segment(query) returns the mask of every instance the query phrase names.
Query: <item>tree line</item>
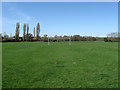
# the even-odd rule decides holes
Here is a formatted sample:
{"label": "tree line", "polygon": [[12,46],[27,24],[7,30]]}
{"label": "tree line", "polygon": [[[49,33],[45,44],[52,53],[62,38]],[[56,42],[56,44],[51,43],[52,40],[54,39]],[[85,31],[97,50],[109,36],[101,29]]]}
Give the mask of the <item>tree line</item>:
{"label": "tree line", "polygon": [[37,23],[36,29],[34,26],[33,32],[33,36],[30,32],[29,34],[29,24],[24,24],[23,27],[23,36],[21,37],[19,36],[20,28],[20,24],[18,21],[16,24],[15,34],[16,35],[12,36],[7,35],[4,31],[4,35],[0,34],[1,39],[0,41],[5,42],[19,42],[32,41],[30,42],[35,41],[40,41],[47,42],[48,40],[48,37],[50,42],[52,42],[68,41],[69,41],[69,39],[72,41],[98,41],[113,42],[118,42],[120,40],[119,35],[117,32],[110,33],[105,37],[98,37],[86,36],[74,35],[70,36],[66,35],[62,36],[55,35],[54,37],[49,37],[48,36],[46,33],[42,38],[39,34],[40,34],[40,23]]}
{"label": "tree line", "polygon": [[[19,26],[20,27],[20,23],[18,23],[18,22],[16,23],[16,31],[15,31],[15,36],[14,36],[10,40],[12,40],[12,41],[31,41],[33,39],[33,37],[31,33],[29,33],[29,25],[28,24],[25,24],[23,25],[23,37],[19,37],[19,32],[20,32]],[[38,40],[39,39],[39,34],[40,34],[40,24],[38,22],[36,27],[36,37],[35,37],[35,27],[34,27],[34,39]],[[9,38],[5,33],[4,38],[2,38],[6,40],[6,37]],[[15,37],[15,38],[14,38]]]}

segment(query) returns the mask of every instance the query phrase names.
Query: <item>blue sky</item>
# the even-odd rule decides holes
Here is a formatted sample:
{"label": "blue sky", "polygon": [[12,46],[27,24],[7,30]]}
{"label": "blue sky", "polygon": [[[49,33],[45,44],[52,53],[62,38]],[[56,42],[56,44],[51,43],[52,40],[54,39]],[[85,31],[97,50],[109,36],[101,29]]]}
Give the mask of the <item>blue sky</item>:
{"label": "blue sky", "polygon": [[42,35],[47,34],[50,36],[59,35],[71,35],[78,34],[82,36],[106,36],[108,33],[113,32],[117,32],[118,30],[118,3],[116,2],[55,2],[30,2],[16,2],[18,3],[12,2],[3,2],[2,5],[2,33],[6,32],[9,36],[12,32],[12,36],[15,35],[16,22],[20,22],[20,36],[22,36],[23,32],[23,25],[24,23],[29,24],[29,28],[30,28],[29,32],[33,34],[34,25],[36,28],[37,23],[40,22],[40,36],[44,36]]}

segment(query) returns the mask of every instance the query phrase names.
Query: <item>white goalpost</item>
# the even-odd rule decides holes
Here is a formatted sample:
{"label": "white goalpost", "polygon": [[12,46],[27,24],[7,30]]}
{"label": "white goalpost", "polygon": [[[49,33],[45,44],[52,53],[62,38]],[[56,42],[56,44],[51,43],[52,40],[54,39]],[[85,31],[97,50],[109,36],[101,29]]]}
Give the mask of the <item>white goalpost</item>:
{"label": "white goalpost", "polygon": [[48,37],[48,46],[49,44],[49,35]]}
{"label": "white goalpost", "polygon": [[71,45],[71,36],[69,36],[69,45]]}

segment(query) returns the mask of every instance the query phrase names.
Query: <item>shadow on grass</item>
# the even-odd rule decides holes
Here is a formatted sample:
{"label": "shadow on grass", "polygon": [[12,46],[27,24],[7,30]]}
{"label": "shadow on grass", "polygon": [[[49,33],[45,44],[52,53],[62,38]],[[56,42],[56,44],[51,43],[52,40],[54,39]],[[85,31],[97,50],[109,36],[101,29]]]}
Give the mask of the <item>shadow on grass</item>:
{"label": "shadow on grass", "polygon": [[60,68],[61,67],[65,67],[62,65],[57,65],[56,67]]}

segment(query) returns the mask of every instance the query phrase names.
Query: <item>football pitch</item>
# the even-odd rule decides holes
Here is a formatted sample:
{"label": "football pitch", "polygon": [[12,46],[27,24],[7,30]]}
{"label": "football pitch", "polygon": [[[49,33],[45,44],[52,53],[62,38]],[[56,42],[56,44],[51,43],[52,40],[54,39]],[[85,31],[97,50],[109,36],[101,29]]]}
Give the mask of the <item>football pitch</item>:
{"label": "football pitch", "polygon": [[118,88],[118,43],[116,42],[71,42],[71,45],[69,45],[69,42],[50,42],[50,43],[49,47],[47,42],[11,42],[7,43],[2,43],[2,66],[3,64],[2,72],[3,76],[2,77],[2,82],[3,88]]}

